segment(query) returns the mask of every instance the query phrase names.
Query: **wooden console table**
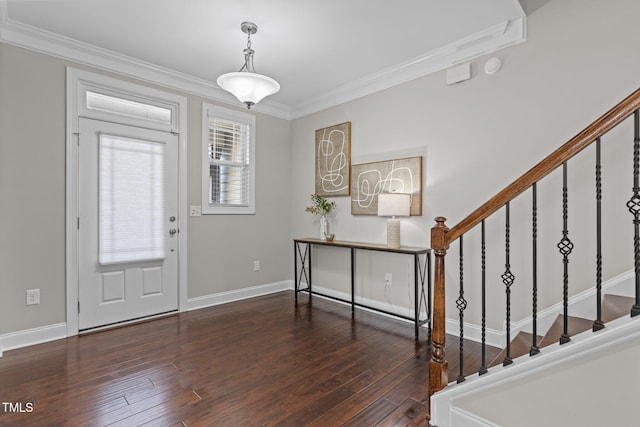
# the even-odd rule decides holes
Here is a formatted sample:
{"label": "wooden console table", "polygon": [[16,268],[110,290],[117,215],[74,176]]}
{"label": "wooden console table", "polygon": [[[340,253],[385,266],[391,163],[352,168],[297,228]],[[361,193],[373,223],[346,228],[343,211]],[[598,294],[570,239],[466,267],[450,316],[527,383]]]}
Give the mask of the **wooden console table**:
{"label": "wooden console table", "polygon": [[[342,241],[326,241],[314,238],[298,238],[293,240],[294,263],[295,299],[297,305],[299,292],[305,292],[336,300],[350,304],[353,312],[356,306],[379,312],[414,322],[416,341],[419,337],[419,327],[428,323],[430,330],[431,312],[431,249],[419,247],[402,246],[398,248],[390,248],[385,245],[358,242]],[[386,252],[411,255],[414,259],[414,318],[365,305],[355,301],[355,258],[356,250],[364,250]],[[312,247],[316,245],[345,248],[350,249],[351,267],[351,300],[347,300],[312,290],[312,266],[311,257]],[[423,304],[428,318],[420,320],[420,314]],[[307,287],[301,288],[303,276],[305,278]],[[425,279],[427,283],[427,289],[425,295]],[[424,256],[424,262],[421,262],[420,256]]]}

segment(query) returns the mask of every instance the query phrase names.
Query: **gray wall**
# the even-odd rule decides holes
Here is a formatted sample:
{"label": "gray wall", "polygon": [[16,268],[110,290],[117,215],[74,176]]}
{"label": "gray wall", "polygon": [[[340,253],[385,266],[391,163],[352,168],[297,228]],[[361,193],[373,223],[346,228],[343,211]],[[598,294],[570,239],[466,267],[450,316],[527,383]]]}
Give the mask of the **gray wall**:
{"label": "gray wall", "polygon": [[[0,43],[0,185],[2,226],[0,236],[0,334],[65,322],[65,167],[65,67],[69,65],[100,72],[48,56]],[[256,113],[256,214],[239,216],[205,215],[188,219],[188,297],[192,298],[289,279],[289,190],[281,184],[290,177],[290,122]],[[203,101],[212,102],[189,94],[180,94],[188,97],[188,205],[201,205],[201,118]],[[25,307],[25,291],[32,288],[41,288],[41,305]],[[253,260],[261,260],[261,271],[253,272]]]}
{"label": "gray wall", "polygon": [[[256,215],[205,215],[189,219],[188,263],[189,267],[189,298],[265,284],[289,279],[289,261],[290,243],[287,232],[290,220],[289,200],[290,196],[288,184],[290,173],[290,122],[262,114],[256,114]],[[190,97],[188,109],[189,145],[189,165],[188,188],[190,205],[200,205],[201,171],[201,153],[201,99]],[[253,272],[253,260],[261,261],[261,271]]]}
{"label": "gray wall", "polygon": [[[313,191],[313,142],[315,129],[347,121],[353,122],[352,158],[354,163],[424,154],[423,216],[403,220],[403,244],[428,246],[433,217],[444,214],[451,226],[639,86],[640,61],[636,45],[640,31],[634,19],[640,14],[640,4],[633,0],[555,0],[538,5],[528,19],[528,41],[497,53],[504,63],[502,71],[490,77],[481,71],[488,56],[472,61],[473,80],[447,87],[444,71],[290,122],[257,114],[257,214],[253,216],[206,216],[189,219],[189,298],[289,279],[292,275],[291,236],[317,236],[318,222],[304,210]],[[64,68],[67,62],[0,43],[0,221],[0,334],[65,321],[65,91]],[[358,257],[358,292],[392,305],[412,306],[408,286],[412,279],[408,260],[377,254]],[[591,286],[593,261],[592,214],[581,214],[581,208],[571,208],[571,235],[586,251],[577,250],[572,262],[572,294]],[[348,198],[342,197],[331,223],[337,239],[385,242],[385,219],[350,215]],[[200,98],[188,94],[188,204],[200,204]],[[605,199],[608,206],[623,205],[632,185],[614,186],[613,175],[630,172],[630,150],[613,147],[604,158],[608,167]],[[348,280],[346,255],[320,250],[316,277],[319,284],[345,291]],[[540,214],[551,230],[540,239],[553,251],[559,238],[559,191],[552,177],[542,201],[550,212]],[[608,277],[631,268],[631,257],[615,248],[630,245],[630,232],[610,233],[605,271]],[[500,236],[491,243],[492,301],[502,301],[501,268]],[[514,321],[527,315],[528,284],[516,282]],[[572,167],[571,183],[593,182],[590,160]],[[457,280],[456,259],[448,260],[449,314],[452,308]],[[561,281],[561,263],[557,257],[543,265],[549,283]],[[512,268],[519,278],[528,276],[526,255],[514,255]],[[24,290],[40,287],[42,304],[26,308]],[[528,225],[513,229],[514,246],[527,247]],[[558,302],[560,293],[557,287],[541,292],[541,307]],[[607,224],[628,224],[628,214],[611,211],[607,215]],[[514,215],[526,215],[527,201],[514,204]],[[393,288],[384,290],[384,272],[393,272]],[[614,133],[611,138],[629,142],[629,129]],[[489,326],[500,329],[502,317],[489,318]],[[262,272],[252,272],[252,260],[262,261]],[[477,271],[477,261],[469,261],[469,271]],[[475,291],[469,290],[466,297],[478,300]],[[469,306],[470,321],[478,310]],[[500,228],[499,215],[490,226]],[[572,197],[579,201],[583,194],[577,190]],[[475,237],[469,236],[469,249]]]}
{"label": "gray wall", "polygon": [[[489,77],[482,69],[490,54],[472,61],[472,80],[447,87],[443,71],[294,121],[292,132],[293,185],[292,190],[292,235],[316,235],[317,223],[303,210],[314,187],[313,162],[313,130],[345,121],[352,121],[352,155],[354,164],[374,158],[390,159],[412,152],[425,154],[426,179],[423,216],[402,221],[404,244],[429,245],[429,232],[435,216],[446,216],[451,227],[638,87],[640,64],[636,46],[640,31],[634,20],[640,12],[640,3],[629,0],[555,0],[538,6],[528,18],[528,42],[495,53],[503,61],[503,69]],[[605,167],[606,238],[605,279],[631,268],[631,219],[624,204],[631,194],[631,159],[633,136],[627,123],[622,130],[606,136]],[[594,177],[591,151],[571,165],[570,178],[571,193],[570,234],[576,245],[570,264],[571,295],[592,286],[595,277],[594,228]],[[555,246],[562,236],[561,187],[557,173],[540,185],[540,225],[547,228],[540,236],[541,276],[540,309],[561,301],[562,261]],[[513,287],[514,310],[512,320],[520,320],[530,314],[530,219],[530,202],[528,197],[512,205],[512,222],[523,216],[526,222],[512,228],[512,249],[525,249],[521,254],[512,254],[511,265],[517,281]],[[501,213],[486,223],[492,233],[488,248],[489,312],[488,326],[502,331],[504,288],[499,276],[504,270],[504,217]],[[359,269],[361,292],[382,293],[384,272],[394,272],[394,283],[388,301],[404,306],[410,302],[405,278],[410,271],[405,261],[379,256]],[[349,199],[340,197],[332,230],[339,239],[384,242],[384,218],[350,216]],[[478,322],[479,245],[476,231],[466,239],[466,297],[470,302],[466,319]],[[325,250],[317,255],[316,284],[343,290],[345,280],[336,283],[334,265],[343,271],[345,255]],[[447,263],[448,317],[457,318],[454,303],[458,293],[457,245],[452,247]],[[625,182],[617,185],[618,175],[624,174]],[[396,274],[403,279],[396,283]]]}
{"label": "gray wall", "polygon": [[[53,324],[65,321],[65,77],[64,62],[45,56],[0,44],[1,123],[0,130],[0,191],[2,223],[0,234],[0,285],[3,308],[0,312],[0,333],[4,333]],[[25,307],[25,289],[41,288],[41,305]]]}

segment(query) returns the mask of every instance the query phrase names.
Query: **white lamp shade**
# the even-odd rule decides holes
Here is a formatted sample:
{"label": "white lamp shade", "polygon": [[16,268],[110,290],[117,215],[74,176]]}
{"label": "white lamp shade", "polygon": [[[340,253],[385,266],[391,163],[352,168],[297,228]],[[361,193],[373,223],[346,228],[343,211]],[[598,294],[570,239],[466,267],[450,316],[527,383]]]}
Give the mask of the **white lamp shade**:
{"label": "white lamp shade", "polygon": [[260,74],[248,72],[232,72],[221,75],[217,80],[218,86],[234,95],[240,102],[247,103],[252,105],[257,103],[265,97],[276,93],[280,90],[280,86],[278,82],[271,78]]}
{"label": "white lamp shade", "polygon": [[410,216],[411,200],[411,195],[407,193],[383,193],[378,195],[378,207],[377,216],[388,216],[392,217],[397,216]]}

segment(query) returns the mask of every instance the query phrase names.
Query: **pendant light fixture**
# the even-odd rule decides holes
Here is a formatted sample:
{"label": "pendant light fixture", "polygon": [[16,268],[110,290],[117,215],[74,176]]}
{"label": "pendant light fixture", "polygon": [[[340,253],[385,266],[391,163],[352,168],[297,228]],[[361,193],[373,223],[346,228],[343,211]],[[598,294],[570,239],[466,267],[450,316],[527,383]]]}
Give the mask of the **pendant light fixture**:
{"label": "pendant light fixture", "polygon": [[224,74],[218,77],[217,82],[218,86],[234,95],[239,101],[247,105],[248,110],[253,105],[257,103],[265,97],[277,93],[280,89],[279,83],[273,79],[267,76],[255,73],[253,62],[254,51],[251,47],[251,35],[256,33],[258,28],[257,25],[251,22],[242,22],[241,29],[248,37],[246,50],[244,49],[245,62],[241,69],[237,72],[232,72]]}

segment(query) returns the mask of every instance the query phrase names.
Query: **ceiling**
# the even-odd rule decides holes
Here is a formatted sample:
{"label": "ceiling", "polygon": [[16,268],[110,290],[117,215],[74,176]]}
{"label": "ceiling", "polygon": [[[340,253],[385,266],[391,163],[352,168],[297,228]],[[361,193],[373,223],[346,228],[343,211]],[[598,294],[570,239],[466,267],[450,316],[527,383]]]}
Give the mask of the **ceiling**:
{"label": "ceiling", "polygon": [[221,74],[239,69],[243,63],[242,51],[246,45],[246,35],[240,31],[240,22],[251,21],[258,25],[258,32],[252,38],[256,72],[270,76],[280,82],[282,90],[253,108],[287,118],[295,118],[446,68],[454,64],[525,40],[525,14],[518,0],[408,0],[382,1],[360,0],[52,0],[10,1],[0,0],[0,41],[39,51],[167,86],[233,103],[236,99],[216,87],[215,80]]}

